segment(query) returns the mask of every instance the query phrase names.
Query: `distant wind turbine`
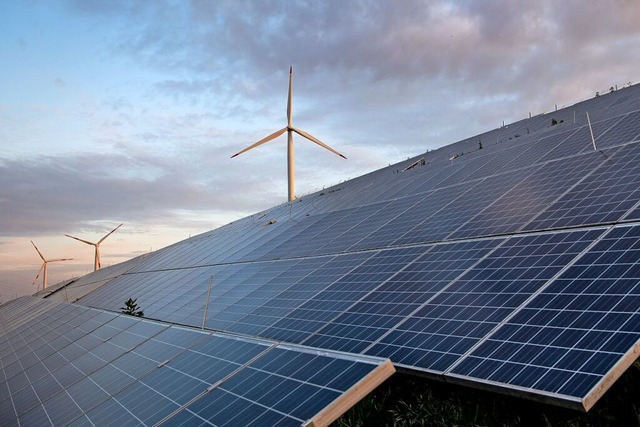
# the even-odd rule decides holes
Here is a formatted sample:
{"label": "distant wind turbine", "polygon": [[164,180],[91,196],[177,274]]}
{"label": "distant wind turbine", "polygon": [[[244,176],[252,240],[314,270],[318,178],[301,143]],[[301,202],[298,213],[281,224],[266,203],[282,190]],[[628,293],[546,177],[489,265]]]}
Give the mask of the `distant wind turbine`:
{"label": "distant wind turbine", "polygon": [[288,98],[287,111],[287,127],[277,131],[246,148],[231,156],[231,159],[249,150],[272,140],[280,136],[286,131],[288,134],[288,147],[287,151],[288,169],[288,200],[292,202],[295,198],[294,183],[294,161],[293,132],[294,132],[315,143],[341,157],[345,159],[347,158],[340,153],[308,133],[296,128],[292,126],[292,67],[290,67]]}
{"label": "distant wind turbine", "polygon": [[113,233],[124,224],[122,223],[108,233],[101,239],[97,243],[91,242],[66,234],[64,235],[68,237],[93,246],[95,247],[94,267],[94,271],[101,269],[100,256],[99,245],[109,236]]}
{"label": "distant wind turbine", "polygon": [[59,262],[64,261],[73,260],[73,258],[66,258],[46,260],[33,241],[30,241],[36,250],[43,261],[43,263],[34,280],[32,285],[36,283],[39,277],[41,272],[43,273],[43,291],[47,286],[47,275],[48,263],[53,262]]}

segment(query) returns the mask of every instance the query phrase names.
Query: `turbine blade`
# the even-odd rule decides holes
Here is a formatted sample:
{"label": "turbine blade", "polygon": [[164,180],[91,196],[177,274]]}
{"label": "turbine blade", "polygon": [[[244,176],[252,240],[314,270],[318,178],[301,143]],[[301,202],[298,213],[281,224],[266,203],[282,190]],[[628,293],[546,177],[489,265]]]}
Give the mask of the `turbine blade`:
{"label": "turbine blade", "polygon": [[287,129],[286,127],[282,129],[277,131],[248,147],[231,156],[231,158],[233,158],[243,153],[256,147],[272,140],[283,134]]}
{"label": "turbine blade", "polygon": [[34,285],[40,276],[41,273],[45,265],[44,263],[43,263],[35,277],[32,283],[32,285]]}
{"label": "turbine blade", "polygon": [[73,260],[73,258],[63,258],[59,259],[55,259],[47,261],[48,262],[57,262],[64,261]]}
{"label": "turbine blade", "polygon": [[32,244],[36,250],[43,261],[44,262],[46,262],[45,258],[43,256],[33,241],[31,241]]}
{"label": "turbine blade", "polygon": [[105,239],[113,233],[124,224],[122,223],[119,225],[107,234],[101,239],[97,242],[96,246],[103,242]]}
{"label": "turbine blade", "polygon": [[347,158],[345,156],[329,146],[306,132],[303,131],[299,129],[293,128],[292,129],[293,131],[313,142],[328,150],[341,157],[345,159]]}
{"label": "turbine blade", "polygon": [[87,244],[95,246],[96,244],[97,243],[90,242],[86,240],[81,239],[67,234],[64,235],[70,238],[74,239]]}
{"label": "turbine blade", "polygon": [[292,65],[290,68],[289,84],[288,93],[287,114],[287,119],[288,127],[291,128],[292,126]]}

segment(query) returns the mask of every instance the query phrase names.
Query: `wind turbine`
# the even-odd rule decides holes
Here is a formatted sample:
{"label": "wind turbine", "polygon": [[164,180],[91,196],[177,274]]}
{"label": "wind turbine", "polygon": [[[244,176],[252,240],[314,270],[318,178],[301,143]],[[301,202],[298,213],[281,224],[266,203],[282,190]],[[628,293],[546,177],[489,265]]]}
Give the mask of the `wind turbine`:
{"label": "wind turbine", "polygon": [[96,243],[81,239],[77,237],[72,236],[68,234],[64,235],[68,237],[93,246],[95,247],[94,270],[95,272],[101,268],[100,257],[99,245],[109,236],[113,233],[124,224],[122,223],[108,233],[101,239]]}
{"label": "wind turbine", "polygon": [[295,198],[294,183],[294,159],[293,132],[294,132],[345,159],[347,158],[340,153],[308,133],[296,128],[292,124],[292,67],[290,67],[287,112],[287,118],[288,122],[286,127],[277,131],[235,154],[230,158],[233,158],[249,150],[272,140],[280,136],[286,131],[288,134],[287,158],[288,164],[288,200],[292,202]]}
{"label": "wind turbine", "polygon": [[46,260],[37,247],[33,241],[30,241],[36,250],[43,261],[43,263],[34,280],[32,284],[35,284],[39,277],[41,272],[43,272],[43,291],[47,286],[47,271],[48,263],[53,262],[58,262],[70,260],[74,258],[66,258]]}

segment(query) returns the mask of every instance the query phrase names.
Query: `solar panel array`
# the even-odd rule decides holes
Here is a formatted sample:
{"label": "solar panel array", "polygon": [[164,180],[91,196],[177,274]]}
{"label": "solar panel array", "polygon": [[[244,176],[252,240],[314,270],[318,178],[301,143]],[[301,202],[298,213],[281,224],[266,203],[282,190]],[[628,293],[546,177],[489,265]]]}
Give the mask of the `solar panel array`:
{"label": "solar panel array", "polygon": [[[633,361],[640,348],[640,235],[640,143],[640,88],[633,86],[552,113],[523,120],[339,184],[175,244],[119,267],[88,275],[48,295],[49,300],[77,302],[73,305],[117,312],[125,299],[135,297],[147,316],[162,325],[169,323],[215,331],[215,339],[262,340],[364,358],[386,359],[411,372],[588,410]],[[97,417],[121,407],[137,415],[136,404],[151,412],[135,416],[141,423],[152,424],[169,416],[174,424],[227,418],[221,408],[241,395],[256,403],[257,396],[234,392],[243,382],[241,376],[192,403],[192,386],[162,388],[161,384],[176,384],[186,374],[185,384],[211,383],[215,378],[200,379],[196,371],[208,372],[195,358],[187,364],[170,361],[160,373],[133,375],[137,384],[119,399],[105,399],[102,408],[80,408],[82,417]],[[158,393],[168,398],[154,410],[139,401],[156,401]],[[242,354],[228,358],[228,363],[245,364]],[[284,370],[281,357],[269,366]],[[588,110],[592,124],[590,130],[585,116]]]}
{"label": "solar panel array", "polygon": [[111,313],[80,306],[33,298],[15,301],[1,311],[0,370],[0,424],[4,426],[23,425],[207,425],[300,425],[318,418],[326,408],[358,387],[368,391],[376,384],[362,383],[365,377],[375,375],[380,382],[393,372],[390,364],[374,358],[349,358],[329,352],[319,353],[271,342],[181,328],[126,315]]}

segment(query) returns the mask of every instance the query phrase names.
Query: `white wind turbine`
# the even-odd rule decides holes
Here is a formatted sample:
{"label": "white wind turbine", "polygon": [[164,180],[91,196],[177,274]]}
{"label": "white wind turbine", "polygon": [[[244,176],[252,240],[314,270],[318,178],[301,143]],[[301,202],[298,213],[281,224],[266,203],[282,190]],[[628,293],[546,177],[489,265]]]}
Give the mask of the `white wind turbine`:
{"label": "white wind turbine", "polygon": [[277,131],[233,155],[232,158],[237,156],[251,149],[261,145],[274,139],[281,135],[286,131],[288,134],[287,158],[288,162],[288,200],[292,202],[295,198],[294,183],[294,161],[293,132],[294,132],[315,143],[341,157],[345,159],[347,158],[340,153],[311,135],[303,131],[292,126],[292,67],[290,67],[288,98],[287,111],[287,118],[288,122],[286,127]]}
{"label": "white wind turbine", "polygon": [[101,269],[100,256],[99,245],[109,236],[113,233],[124,224],[122,223],[112,230],[103,237],[96,243],[81,239],[77,237],[72,236],[68,234],[64,235],[68,237],[93,246],[95,247],[94,267],[94,271]]}
{"label": "white wind turbine", "polygon": [[73,260],[73,258],[66,258],[46,260],[33,241],[30,241],[36,250],[43,261],[43,263],[34,280],[32,284],[35,284],[39,277],[41,272],[43,273],[43,290],[47,288],[47,283],[48,263],[53,262],[59,262],[64,261]]}

